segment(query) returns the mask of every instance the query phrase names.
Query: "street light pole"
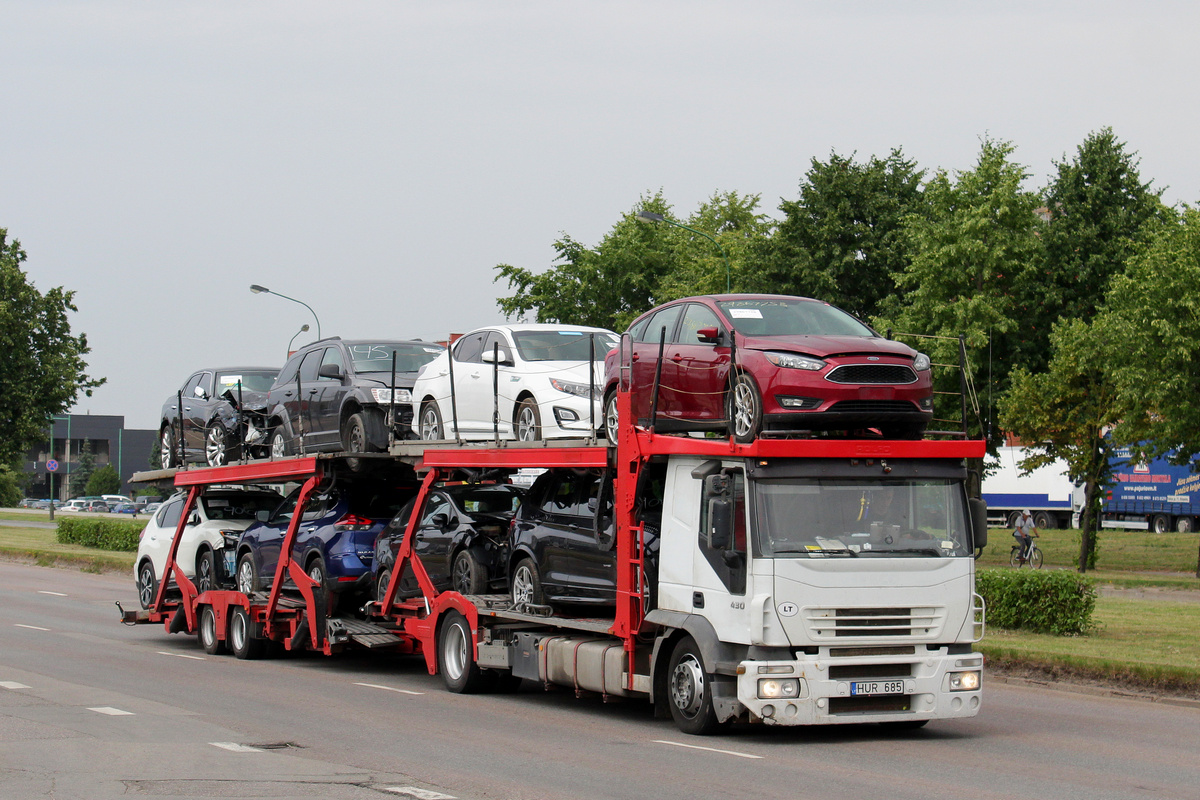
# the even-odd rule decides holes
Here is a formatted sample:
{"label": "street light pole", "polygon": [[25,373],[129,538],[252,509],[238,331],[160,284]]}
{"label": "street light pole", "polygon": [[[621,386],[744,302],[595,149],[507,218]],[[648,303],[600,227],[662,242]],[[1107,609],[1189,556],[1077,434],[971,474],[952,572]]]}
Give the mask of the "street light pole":
{"label": "street light pole", "polygon": [[705,232],[690,227],[670,219],[661,214],[642,210],[634,217],[641,222],[664,222],[668,224],[707,238],[717,247],[721,254],[726,267],[727,293],[731,293],[731,277],[730,264],[724,247],[712,236]]}
{"label": "street light pole", "polygon": [[321,329],[319,319],[312,307],[302,301],[296,299],[273,291],[265,287],[258,285],[252,285],[248,288],[254,293],[265,293],[272,294],[299,304],[308,309],[313,315],[317,326],[318,340],[321,339]]}
{"label": "street light pole", "polygon": [[288,349],[288,357],[293,353],[292,346],[296,337],[310,330],[310,326],[308,324],[304,324],[293,336],[289,342]]}

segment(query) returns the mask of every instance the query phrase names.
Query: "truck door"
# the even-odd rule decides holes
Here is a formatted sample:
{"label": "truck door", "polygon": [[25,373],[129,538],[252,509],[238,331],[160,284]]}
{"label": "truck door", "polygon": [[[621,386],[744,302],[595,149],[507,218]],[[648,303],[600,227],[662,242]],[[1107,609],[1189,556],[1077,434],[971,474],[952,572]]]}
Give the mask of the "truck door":
{"label": "truck door", "polygon": [[709,619],[722,641],[747,642],[751,626],[751,604],[747,590],[749,557],[748,542],[749,519],[746,498],[746,482],[744,469],[739,463],[716,466],[716,462],[708,462],[714,466],[693,472],[693,476],[702,475],[700,523],[694,534],[696,553],[693,563],[693,587],[692,612]]}

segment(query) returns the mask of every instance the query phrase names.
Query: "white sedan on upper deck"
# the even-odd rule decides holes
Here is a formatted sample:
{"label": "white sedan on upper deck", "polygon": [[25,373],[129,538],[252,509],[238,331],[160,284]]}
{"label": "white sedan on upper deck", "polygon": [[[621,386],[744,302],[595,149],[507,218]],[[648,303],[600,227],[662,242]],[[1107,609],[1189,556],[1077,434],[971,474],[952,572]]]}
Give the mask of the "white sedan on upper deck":
{"label": "white sedan on upper deck", "polygon": [[[620,337],[608,329],[550,324],[496,325],[462,335],[448,350],[421,369],[413,389],[413,411],[420,437],[425,440],[462,439],[487,440],[498,430],[501,439],[533,440],[587,437],[604,426],[598,386],[602,385],[605,353],[616,347]],[[492,416],[498,411],[495,427]]]}

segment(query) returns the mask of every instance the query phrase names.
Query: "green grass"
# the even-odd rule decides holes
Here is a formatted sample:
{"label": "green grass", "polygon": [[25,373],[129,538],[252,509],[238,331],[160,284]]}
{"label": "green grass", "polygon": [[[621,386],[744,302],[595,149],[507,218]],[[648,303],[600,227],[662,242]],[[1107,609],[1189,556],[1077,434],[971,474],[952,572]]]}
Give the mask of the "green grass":
{"label": "green grass", "polygon": [[[1179,534],[1175,533],[1154,534],[1144,531],[1121,531],[1104,529],[1098,533],[1097,572],[1141,572],[1184,573],[1194,576],[1196,572],[1200,533]],[[1044,556],[1044,568],[1077,568],[1079,553],[1079,530],[1044,530],[1036,541]],[[1015,542],[1009,529],[989,529],[989,542],[978,562],[982,566],[1008,566],[1012,546]]]}
{"label": "green grass", "polygon": [[135,557],[134,553],[103,550],[56,542],[56,530],[48,528],[25,528],[0,525],[0,554],[12,557],[29,558],[41,565],[48,566],[58,564],[69,565],[90,571],[125,570],[132,571]]}
{"label": "green grass", "polygon": [[989,665],[1010,668],[1034,668],[1054,676],[1074,676],[1127,685],[1144,690],[1179,693],[1200,697],[1200,603],[1099,597],[1095,611],[1096,632],[1087,636],[1061,637],[995,629],[989,629],[978,648],[989,658]]}

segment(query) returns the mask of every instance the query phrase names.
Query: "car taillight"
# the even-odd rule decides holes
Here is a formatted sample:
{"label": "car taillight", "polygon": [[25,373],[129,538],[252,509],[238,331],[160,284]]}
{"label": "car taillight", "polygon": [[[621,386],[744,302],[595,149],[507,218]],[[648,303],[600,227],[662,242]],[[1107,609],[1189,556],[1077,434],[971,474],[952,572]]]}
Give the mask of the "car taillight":
{"label": "car taillight", "polygon": [[368,530],[373,524],[373,520],[353,514],[346,514],[336,522],[334,526],[336,530],[351,531],[361,531]]}

